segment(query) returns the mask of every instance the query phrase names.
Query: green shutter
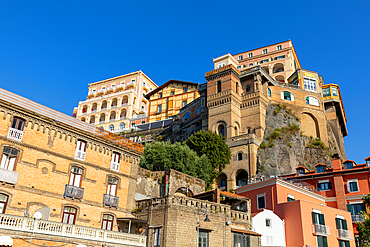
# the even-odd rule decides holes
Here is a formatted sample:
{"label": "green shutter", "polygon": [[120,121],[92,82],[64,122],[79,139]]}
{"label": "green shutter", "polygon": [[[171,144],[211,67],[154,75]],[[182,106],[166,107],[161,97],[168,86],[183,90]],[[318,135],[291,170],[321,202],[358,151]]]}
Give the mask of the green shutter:
{"label": "green shutter", "polygon": [[349,213],[350,211],[353,216],[354,213],[353,212],[352,205],[351,204],[347,204],[347,210]]}
{"label": "green shutter", "polygon": [[342,229],[341,222],[340,223],[341,219],[337,218],[336,219],[336,228],[338,229]]}
{"label": "green shutter", "polygon": [[319,214],[319,222],[321,225],[325,225],[324,215],[323,214]]}
{"label": "green shutter", "polygon": [[312,218],[313,224],[318,224],[317,220],[316,213],[312,212]]}
{"label": "green shutter", "polygon": [[342,220],[342,223],[343,229],[348,230],[347,225],[347,224],[346,220]]}
{"label": "green shutter", "polygon": [[328,247],[327,240],[327,238],[325,237],[323,237],[324,247]]}

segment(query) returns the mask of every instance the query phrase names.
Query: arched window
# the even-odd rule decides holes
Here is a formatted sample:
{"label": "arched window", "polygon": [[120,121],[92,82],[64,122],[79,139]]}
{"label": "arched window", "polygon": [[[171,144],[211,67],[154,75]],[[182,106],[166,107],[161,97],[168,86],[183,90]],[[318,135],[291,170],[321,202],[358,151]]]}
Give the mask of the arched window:
{"label": "arched window", "polygon": [[87,112],[87,107],[85,104],[82,108],[82,114],[88,113]]}
{"label": "arched window", "polygon": [[239,152],[237,158],[238,162],[239,161],[243,160],[243,153],[241,152]]}
{"label": "arched window", "polygon": [[238,127],[236,125],[234,128],[235,136],[238,136],[239,135],[238,131]]}
{"label": "arched window", "polygon": [[226,137],[225,128],[226,127],[222,124],[221,123],[218,127],[218,134],[224,136],[222,137]]}
{"label": "arched window", "polygon": [[226,179],[222,179],[220,183],[220,186],[221,188],[226,187]]}
{"label": "arched window", "polygon": [[107,230],[112,231],[113,226],[113,222],[114,218],[113,216],[108,214],[104,214],[103,216],[102,223],[102,228],[103,230]]}
{"label": "arched window", "polygon": [[183,122],[184,122],[190,119],[190,112],[188,112],[184,114],[183,118]]}
{"label": "arched window", "polygon": [[103,110],[107,109],[107,101],[103,101],[101,106],[101,110]]}
{"label": "arched window", "polygon": [[122,98],[122,105],[129,103],[128,102],[128,98],[129,97],[125,96]]}
{"label": "arched window", "polygon": [[282,92],[281,93],[281,98],[285,100],[292,101],[294,101],[294,97],[290,92],[284,91]]}
{"label": "arched window", "polygon": [[111,103],[111,108],[113,108],[117,107],[117,100],[118,99],[114,98]]}
{"label": "arched window", "polygon": [[99,123],[104,123],[105,121],[105,114],[104,113],[102,114],[101,115],[99,119]]}
{"label": "arched window", "polygon": [[107,192],[107,194],[112,196],[116,196],[117,191],[117,187],[118,181],[117,179],[112,177],[108,177]]}
{"label": "arched window", "polygon": [[218,63],[217,68],[221,68],[227,65],[225,64],[227,63],[223,62],[219,64]]}
{"label": "arched window", "polygon": [[247,185],[248,179],[248,173],[246,171],[242,170],[238,171],[236,178],[236,186],[237,188]]}
{"label": "arched window", "polygon": [[82,175],[84,170],[76,166],[72,166],[71,168],[69,181],[69,185],[76,187],[80,187],[81,185]]}
{"label": "arched window", "polygon": [[0,168],[14,171],[16,165],[19,152],[18,150],[8,147],[5,146],[2,153],[1,162]]}
{"label": "arched window", "polygon": [[108,129],[109,131],[113,131],[114,129],[114,125],[109,125]]}
{"label": "arched window", "polygon": [[115,121],[116,117],[116,112],[114,111],[112,112],[111,112],[109,120],[111,123],[111,121]]}
{"label": "arched window", "polygon": [[85,116],[84,118],[83,116],[80,120],[84,122],[86,122]]}
{"label": "arched window", "polygon": [[221,81],[218,81],[217,84],[217,93],[220,93],[221,91]]}
{"label": "arched window", "polygon": [[284,70],[284,65],[279,63],[280,64],[275,64],[273,68],[273,73],[277,73],[285,71]]}
{"label": "arched window", "polygon": [[285,83],[285,79],[284,76],[278,75],[280,76],[276,76],[275,79],[276,80],[280,82]]}
{"label": "arched window", "polygon": [[272,89],[268,88],[268,96],[271,97],[271,90]]}
{"label": "arched window", "polygon": [[120,123],[118,129],[121,130],[125,128],[125,123],[121,122],[123,123]]}
{"label": "arched window", "polygon": [[95,117],[93,114],[90,118],[89,124],[90,123],[91,124],[95,124]]}
{"label": "arched window", "polygon": [[73,207],[67,206],[64,209],[63,214],[62,223],[69,224],[75,224],[76,217],[77,213],[77,209]]}
{"label": "arched window", "polygon": [[0,194],[0,213],[4,214],[5,212],[8,200],[8,196],[4,194]]}
{"label": "arched window", "polygon": [[11,128],[22,131],[24,130],[25,122],[25,120],[17,117],[14,117],[12,123]]}
{"label": "arched window", "polygon": [[201,113],[201,106],[200,104],[197,108],[197,114]]}
{"label": "arched window", "polygon": [[250,62],[249,67],[252,67],[253,65],[253,63],[251,63]]}
{"label": "arched window", "polygon": [[97,104],[95,103],[93,103],[91,108],[91,112],[96,112],[97,108]]}

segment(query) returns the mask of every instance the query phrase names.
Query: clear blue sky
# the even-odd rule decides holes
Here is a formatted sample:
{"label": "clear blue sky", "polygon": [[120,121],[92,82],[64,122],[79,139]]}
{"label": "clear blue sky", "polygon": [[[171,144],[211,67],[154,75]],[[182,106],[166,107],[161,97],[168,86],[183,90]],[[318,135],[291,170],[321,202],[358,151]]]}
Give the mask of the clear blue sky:
{"label": "clear blue sky", "polygon": [[263,1],[77,1],[0,1],[0,87],[4,88],[70,115],[80,99],[84,100],[87,94],[87,87],[89,83],[135,71],[141,70],[159,85],[171,79],[176,79],[204,83],[204,73],[213,69],[212,58],[229,53],[233,54],[290,39],[292,40],[303,68],[316,71],[323,76],[326,83],[338,83],[340,87],[348,120],[349,136],[345,137],[347,157],[363,164],[365,158],[370,156],[370,149],[367,145],[370,139],[369,126],[370,121],[369,106],[369,80],[366,74],[369,70],[370,49],[370,1]]}

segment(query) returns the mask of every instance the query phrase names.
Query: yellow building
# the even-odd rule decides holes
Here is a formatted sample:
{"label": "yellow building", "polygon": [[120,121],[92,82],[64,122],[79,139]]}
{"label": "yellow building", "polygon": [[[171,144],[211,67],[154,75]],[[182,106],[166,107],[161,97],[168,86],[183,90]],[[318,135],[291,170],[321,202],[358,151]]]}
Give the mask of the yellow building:
{"label": "yellow building", "polygon": [[180,109],[199,97],[200,95],[197,89],[198,87],[198,83],[186,82],[187,81],[170,80],[159,87],[155,89],[146,95],[146,97],[150,102],[149,114],[148,118],[149,122],[151,122],[168,119],[171,116],[178,114],[180,111]]}
{"label": "yellow building", "polygon": [[105,244],[117,246],[145,246],[146,237],[141,235],[129,234],[124,223],[131,214],[135,197],[137,168],[143,150],[142,146],[81,121],[5,90],[0,88],[0,148],[1,152],[0,171],[0,233],[13,237],[14,246],[28,246],[32,232],[36,242],[40,246],[48,246],[62,244],[66,246],[75,246],[80,243],[89,246],[101,246]]}
{"label": "yellow building", "polygon": [[125,131],[132,127],[130,124],[130,119],[140,119],[142,124],[143,123],[147,122],[148,105],[148,101],[144,96],[158,87],[150,78],[141,71],[137,71],[124,75],[96,82],[89,84],[88,95],[86,101],[80,101],[75,113],[77,119],[95,125],[100,128],[113,132],[120,132]]}

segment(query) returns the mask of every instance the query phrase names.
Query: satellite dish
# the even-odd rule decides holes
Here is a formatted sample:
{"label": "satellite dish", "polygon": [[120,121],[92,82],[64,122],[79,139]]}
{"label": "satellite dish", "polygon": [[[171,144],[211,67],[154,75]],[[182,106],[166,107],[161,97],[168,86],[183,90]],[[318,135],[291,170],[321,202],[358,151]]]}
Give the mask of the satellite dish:
{"label": "satellite dish", "polygon": [[34,214],[34,218],[39,220],[40,219],[42,218],[42,213],[39,212],[35,212]]}

